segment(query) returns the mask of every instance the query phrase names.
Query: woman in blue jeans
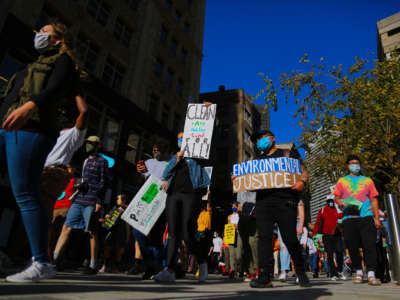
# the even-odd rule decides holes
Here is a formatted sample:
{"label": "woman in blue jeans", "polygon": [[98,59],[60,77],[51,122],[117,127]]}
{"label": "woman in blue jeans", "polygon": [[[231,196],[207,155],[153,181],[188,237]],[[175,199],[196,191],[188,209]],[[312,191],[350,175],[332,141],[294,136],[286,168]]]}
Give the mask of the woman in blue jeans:
{"label": "woman in blue jeans", "polygon": [[43,27],[34,37],[34,46],[40,55],[34,62],[12,76],[4,94],[0,99],[0,115],[2,123],[0,131],[0,167],[3,174],[8,171],[11,187],[17,203],[20,209],[22,218],[29,241],[32,254],[32,262],[24,271],[7,277],[6,280],[10,282],[34,282],[55,276],[55,272],[49,261],[47,251],[48,241],[48,218],[46,206],[41,199],[39,190],[43,166],[47,156],[55,144],[58,135],[57,120],[57,111],[62,100],[71,95],[75,76],[74,66],[67,43],[67,28],[61,23],[55,21]]}

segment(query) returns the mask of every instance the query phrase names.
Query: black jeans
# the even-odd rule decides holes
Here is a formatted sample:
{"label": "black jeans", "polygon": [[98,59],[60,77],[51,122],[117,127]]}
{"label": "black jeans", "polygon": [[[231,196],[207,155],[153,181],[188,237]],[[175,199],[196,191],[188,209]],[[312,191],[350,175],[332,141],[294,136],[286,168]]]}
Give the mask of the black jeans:
{"label": "black jeans", "polygon": [[377,257],[376,247],[377,235],[377,230],[374,223],[373,216],[369,217],[357,218],[348,219],[343,222],[344,230],[344,237],[346,246],[349,251],[352,263],[353,269],[358,270],[362,270],[360,251],[359,253],[359,248],[362,248],[363,250],[364,261],[366,265],[367,271],[376,271]]}
{"label": "black jeans", "polygon": [[[343,252],[344,248],[343,247],[342,236],[340,235],[323,235],[323,240],[324,248],[327,253],[328,260],[330,273],[330,277],[337,276],[338,272],[342,272],[343,266]],[[336,257],[337,269],[334,263],[334,260],[333,255],[336,254]]]}
{"label": "black jeans", "polygon": [[258,232],[258,266],[260,271],[269,274],[273,271],[270,263],[273,253],[273,246],[272,242],[274,223],[278,224],[283,241],[287,247],[290,254],[294,262],[295,268],[297,273],[305,271],[305,262],[302,253],[302,248],[297,238],[296,228],[297,218],[297,208],[289,207],[284,199],[282,199],[282,204],[278,206],[271,206],[269,200],[260,198],[262,199],[257,199],[256,206],[256,220]]}
{"label": "black jeans", "polygon": [[187,194],[185,193],[173,193],[168,196],[166,202],[166,210],[168,226],[168,238],[167,261],[167,266],[170,268],[175,269],[177,258],[177,251],[181,241],[184,240],[186,246],[190,254],[197,254],[195,237],[196,229],[196,223],[199,211],[200,203],[201,200],[198,194],[194,193]]}

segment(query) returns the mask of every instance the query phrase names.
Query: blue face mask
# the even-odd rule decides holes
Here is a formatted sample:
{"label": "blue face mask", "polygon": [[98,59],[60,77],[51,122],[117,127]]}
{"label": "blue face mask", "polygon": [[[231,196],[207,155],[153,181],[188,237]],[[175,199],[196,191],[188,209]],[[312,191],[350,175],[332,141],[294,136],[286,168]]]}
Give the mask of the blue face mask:
{"label": "blue face mask", "polygon": [[350,164],[348,168],[349,168],[349,171],[353,174],[358,174],[360,172],[361,168],[362,167],[358,164]]}
{"label": "blue face mask", "polygon": [[234,212],[238,211],[237,210],[237,207],[233,207],[232,210]]}
{"label": "blue face mask", "polygon": [[268,137],[264,137],[260,139],[257,142],[257,149],[261,151],[265,151],[270,148],[271,144],[270,138]]}
{"label": "blue face mask", "polygon": [[182,144],[182,138],[178,138],[177,144],[179,149],[181,148]]}

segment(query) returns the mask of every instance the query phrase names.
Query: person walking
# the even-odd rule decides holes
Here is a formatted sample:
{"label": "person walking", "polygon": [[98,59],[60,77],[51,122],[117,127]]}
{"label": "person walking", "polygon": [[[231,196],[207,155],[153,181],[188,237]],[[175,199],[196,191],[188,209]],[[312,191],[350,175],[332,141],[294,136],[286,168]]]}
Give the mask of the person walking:
{"label": "person walking", "polygon": [[[249,283],[252,288],[258,288],[273,287],[270,275],[273,271],[270,264],[273,253],[273,246],[272,242],[274,223],[278,224],[283,241],[287,247],[295,265],[295,270],[299,280],[299,285],[304,287],[310,285],[309,280],[305,272],[305,264],[302,249],[297,238],[296,226],[297,220],[297,208],[299,200],[299,192],[303,190],[306,182],[308,181],[308,173],[302,165],[301,172],[302,180],[297,182],[290,188],[282,188],[258,190],[257,192],[255,213],[259,239],[258,244],[259,276]],[[262,130],[252,135],[251,139],[256,145],[258,152],[258,156],[263,159],[267,158],[288,157],[296,159],[301,159],[298,151],[292,148],[290,151],[285,151],[276,147],[274,134],[268,130]]]}
{"label": "person walking", "polygon": [[[182,239],[183,239],[190,254],[195,254],[200,265],[199,282],[206,281],[207,275],[205,264],[206,257],[200,257],[194,238],[196,230],[196,217],[201,202],[201,198],[206,192],[207,187],[210,183],[210,179],[204,168],[195,159],[185,158],[183,152],[178,151],[170,160],[163,174],[163,187],[168,195],[166,203],[166,211],[168,227],[167,267],[154,276],[154,280],[162,282],[175,282],[175,276],[178,248]],[[177,137],[178,141],[178,147],[181,147],[183,132],[180,132]]]}
{"label": "person walking", "polygon": [[235,278],[240,272],[242,251],[243,246],[242,243],[242,239],[240,235],[238,230],[238,226],[240,218],[239,212],[240,206],[238,202],[233,202],[232,207],[232,214],[228,215],[227,224],[233,224],[235,227],[235,243],[230,245],[228,249],[229,253],[229,260],[230,258],[229,264],[231,269],[230,278],[231,279]]}
{"label": "person walking", "polygon": [[361,174],[361,161],[359,157],[355,155],[349,155],[345,161],[350,174],[340,178],[336,184],[334,192],[335,197],[335,201],[343,212],[344,217],[343,226],[345,243],[349,251],[353,268],[356,272],[352,283],[359,284],[363,282],[363,272],[360,253],[359,249],[362,248],[367,272],[368,284],[372,286],[378,286],[382,284],[375,276],[377,260],[376,244],[377,236],[377,228],[382,228],[379,214],[378,193],[372,179]]}
{"label": "person walking", "polygon": [[[340,279],[343,280],[347,280],[346,276],[342,273],[343,267],[343,255],[344,247],[342,239],[342,234],[338,227],[338,220],[343,217],[343,213],[339,213],[335,206],[334,197],[328,196],[327,205],[319,210],[318,215],[316,221],[314,225],[314,232],[316,232],[323,235],[322,239],[323,239],[324,248],[327,254],[331,279],[335,281]],[[336,257],[336,266],[334,260],[334,254]]]}
{"label": "person walking", "polygon": [[217,274],[219,274],[219,265],[220,257],[221,259],[223,252],[222,254],[223,241],[221,237],[219,236],[218,232],[215,231],[213,235],[213,239],[212,241],[213,245],[211,249],[210,248],[211,254],[211,269]]}
{"label": "person walking", "polygon": [[56,142],[58,134],[57,126],[58,110],[62,101],[73,93],[76,74],[67,26],[53,19],[36,34],[34,40],[34,46],[40,55],[34,62],[12,76],[4,93],[0,99],[0,116],[2,123],[0,131],[0,153],[1,161],[0,168],[2,173],[8,172],[12,191],[20,210],[32,253],[32,263],[22,272],[5,277],[7,282],[34,282],[53,277],[57,274],[49,262],[48,251],[48,226],[49,220],[46,206],[40,195],[41,176],[46,158]]}
{"label": "person walking", "polygon": [[78,193],[75,200],[69,210],[59,238],[58,239],[53,255],[56,265],[60,263],[61,255],[68,241],[72,229],[84,229],[84,231],[89,233],[90,241],[90,264],[83,272],[84,274],[93,275],[97,273],[98,237],[97,231],[93,223],[97,224],[96,215],[102,207],[103,203],[107,177],[108,164],[106,159],[99,155],[99,151],[101,147],[101,141],[99,137],[95,136],[89,136],[86,141],[86,151],[90,156],[84,161],[82,176],[82,182],[78,188]]}

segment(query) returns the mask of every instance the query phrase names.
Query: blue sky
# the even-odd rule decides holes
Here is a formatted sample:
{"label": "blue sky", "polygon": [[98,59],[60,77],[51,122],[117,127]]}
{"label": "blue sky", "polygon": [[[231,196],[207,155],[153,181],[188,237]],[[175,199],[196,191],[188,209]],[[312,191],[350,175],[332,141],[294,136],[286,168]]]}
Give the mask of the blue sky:
{"label": "blue sky", "polygon": [[[203,51],[204,55],[202,67],[201,92],[217,91],[219,85],[225,85],[227,89],[243,88],[249,95],[255,95],[263,86],[261,79],[257,72],[261,71],[277,81],[282,73],[300,68],[299,60],[304,53],[308,53],[311,60],[318,61],[322,56],[329,65],[342,64],[346,67],[354,63],[356,56],[372,59],[376,57],[377,43],[376,22],[400,11],[400,0],[328,0],[322,1],[302,0],[207,0]],[[271,112],[271,128],[277,137],[277,143],[289,142],[299,137],[301,131],[293,117],[295,106],[290,103],[286,106],[282,100],[278,112]],[[263,103],[260,99],[255,103]]]}

